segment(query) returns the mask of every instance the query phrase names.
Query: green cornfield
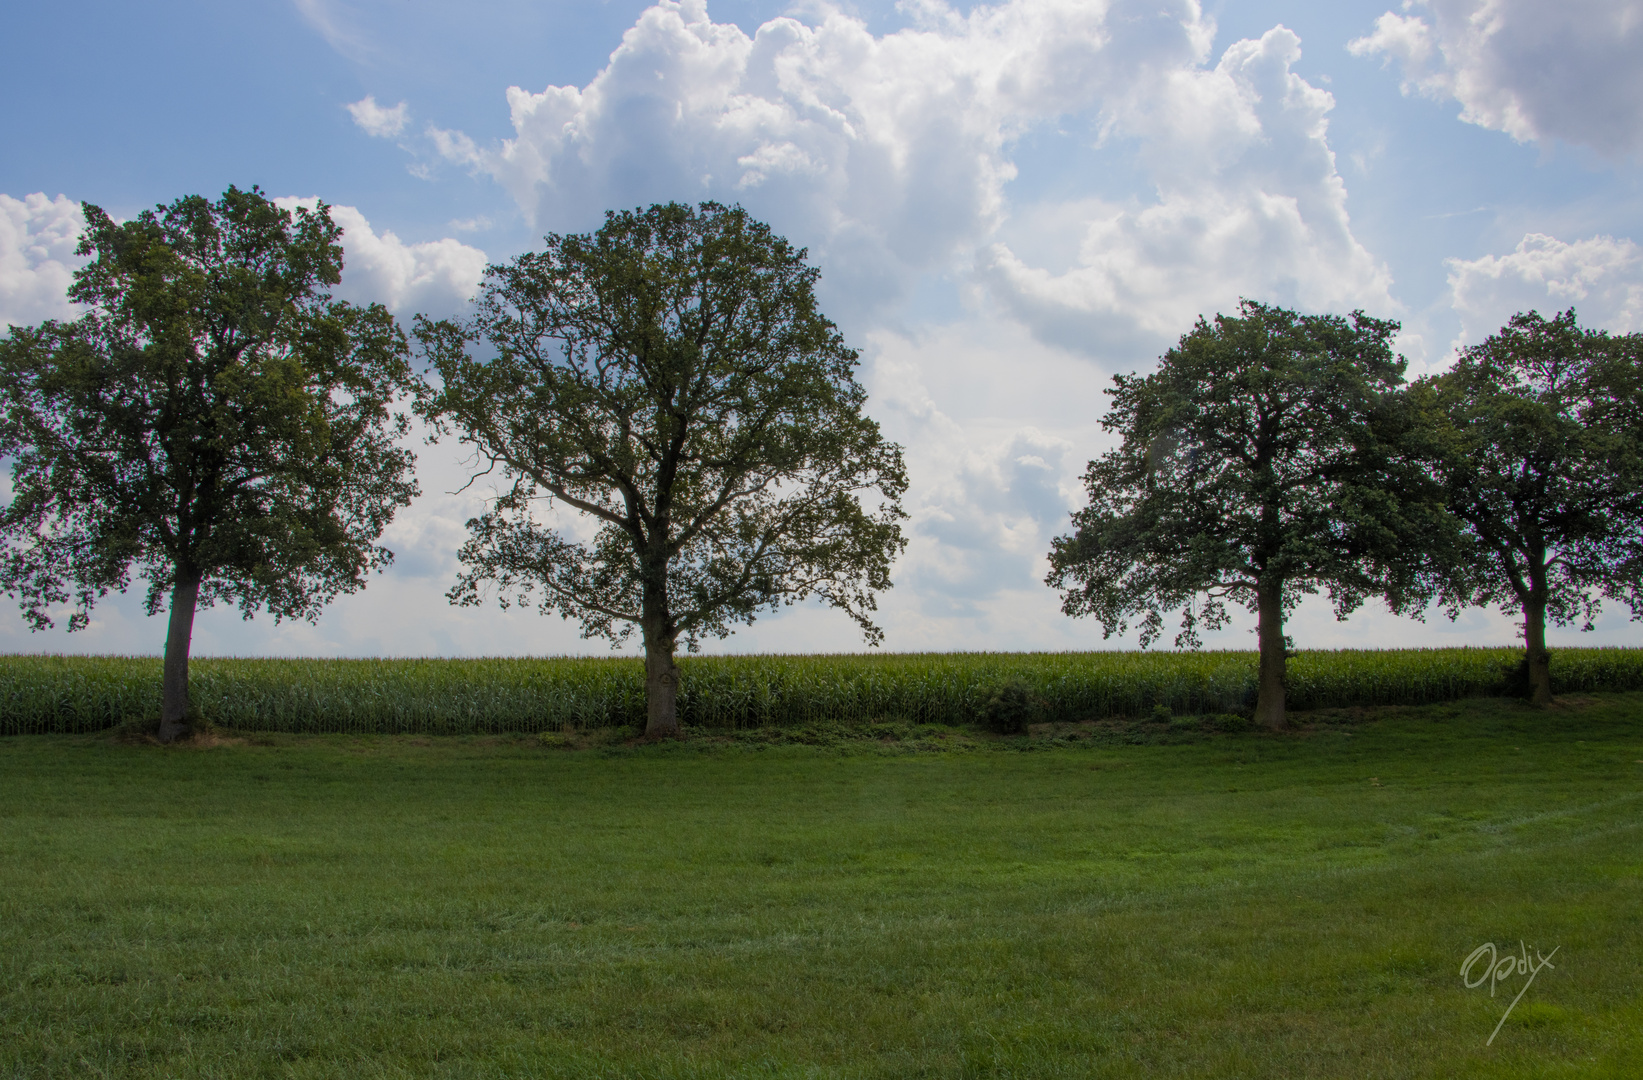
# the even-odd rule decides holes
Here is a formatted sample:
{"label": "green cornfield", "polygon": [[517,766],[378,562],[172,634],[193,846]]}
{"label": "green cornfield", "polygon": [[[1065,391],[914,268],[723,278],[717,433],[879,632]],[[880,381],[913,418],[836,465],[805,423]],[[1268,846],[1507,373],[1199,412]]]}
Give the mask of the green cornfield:
{"label": "green cornfield", "polygon": [[[927,723],[964,723],[1001,687],[1019,681],[1031,691],[1042,719],[1094,719],[1145,714],[1161,703],[1178,715],[1235,712],[1254,704],[1256,662],[1254,652],[954,653],[683,657],[680,712],[685,726],[720,729],[821,723],[854,724],[891,719]],[[631,658],[380,659],[259,659],[205,658],[191,664],[191,698],[202,720],[230,729],[309,733],[520,733],[642,724],[645,709],[642,664]],[[1426,703],[1510,692],[1522,651],[1516,648],[1309,651],[1296,654],[1289,667],[1289,704],[1292,709]],[[89,732],[158,717],[161,663],[157,657],[0,656],[0,734]],[[1563,649],[1553,653],[1552,676],[1556,693],[1643,689],[1643,649]]]}

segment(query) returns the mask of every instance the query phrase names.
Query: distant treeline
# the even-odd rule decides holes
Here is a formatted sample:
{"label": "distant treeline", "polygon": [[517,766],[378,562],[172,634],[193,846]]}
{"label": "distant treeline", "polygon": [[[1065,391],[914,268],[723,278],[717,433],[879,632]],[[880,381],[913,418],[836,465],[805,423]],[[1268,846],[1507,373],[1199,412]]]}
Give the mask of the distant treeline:
{"label": "distant treeline", "polygon": [[[683,659],[679,711],[687,727],[726,728],[829,722],[851,724],[891,719],[944,724],[971,723],[990,696],[1012,683],[1026,686],[1039,718],[1072,720],[1144,715],[1162,704],[1178,715],[1250,711],[1257,695],[1257,655],[1253,652],[1090,652],[687,657]],[[645,724],[646,708],[642,660],[624,658],[547,658],[539,659],[200,659],[193,664],[193,701],[201,720],[223,727],[251,731],[326,733],[522,733]],[[1522,693],[1522,648],[1302,651],[1288,665],[1288,698],[1295,709],[1428,703],[1465,697]],[[160,712],[160,659],[143,657],[0,656],[0,734],[90,732],[152,721]],[[1643,649],[1574,648],[1554,651],[1550,668],[1557,693],[1643,689]]]}

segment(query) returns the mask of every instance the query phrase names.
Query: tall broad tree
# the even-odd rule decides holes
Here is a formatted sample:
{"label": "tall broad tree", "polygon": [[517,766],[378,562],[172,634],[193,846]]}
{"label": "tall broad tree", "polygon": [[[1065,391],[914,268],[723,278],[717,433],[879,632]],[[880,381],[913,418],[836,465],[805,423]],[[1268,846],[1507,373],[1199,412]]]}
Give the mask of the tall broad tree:
{"label": "tall broad tree", "polygon": [[1578,327],[1572,308],[1547,320],[1536,312],[1515,315],[1507,326],[1481,344],[1465,349],[1449,371],[1417,383],[1415,391],[1436,417],[1437,431],[1428,441],[1431,460],[1444,485],[1449,513],[1459,521],[1464,541],[1442,569],[1442,594],[1454,615],[1460,606],[1497,604],[1522,618],[1529,698],[1539,705],[1551,701],[1550,663],[1545,641],[1546,622],[1590,628],[1603,599],[1624,601],[1635,618],[1643,617],[1643,335],[1614,336]]}
{"label": "tall broad tree", "polygon": [[706,202],[697,209],[673,203],[609,215],[596,234],[548,235],[544,249],[489,268],[471,317],[418,324],[416,335],[438,378],[418,407],[433,423],[454,428],[506,485],[485,515],[472,521],[453,601],[473,605],[493,583],[503,604],[537,602],[541,610],[580,620],[585,636],[622,641],[637,628],[645,650],[649,738],[677,735],[678,644],[726,634],[761,611],[814,595],[849,614],[875,645],[883,635],[871,620],[877,592],[890,587],[890,563],[904,546],[899,524],[906,480],[901,451],[863,411],[866,393],[854,378],[858,358],[815,304],[816,271],[799,251],[741,210]]}
{"label": "tall broad tree", "polygon": [[231,187],[217,202],[190,196],[118,224],[89,203],[79,253],[93,257],[75,276],[68,298],[90,309],[78,320],[12,328],[0,345],[0,453],[13,457],[11,502],[0,512],[0,585],[17,597],[33,629],[52,627],[54,610],[72,601],[68,629],[83,629],[97,599],[128,587],[133,566],[146,581],[149,615],[169,604],[159,738],[168,742],[187,731],[189,657],[195,611],[221,601],[283,617],[312,619],[335,594],[356,590],[393,555],[375,543],[395,512],[416,494],[411,453],[395,444],[408,422],[391,404],[409,384],[409,344],[390,314],[378,304],[363,308],[329,298],[342,268],[341,232],[323,205],[290,213],[260,194]]}
{"label": "tall broad tree", "polygon": [[1398,324],[1365,316],[1308,315],[1245,300],[1238,315],[1199,321],[1163,358],[1154,374],[1117,376],[1103,428],[1122,437],[1121,446],[1089,464],[1085,479],[1090,504],[1073,515],[1074,533],[1054,540],[1047,584],[1064,590],[1064,612],[1099,619],[1106,635],[1125,632],[1136,618],[1143,648],[1161,636],[1166,613],[1180,609],[1179,647],[1197,647],[1201,628],[1217,629],[1228,623],[1227,602],[1238,603],[1257,613],[1260,660],[1256,720],[1275,728],[1285,719],[1286,617],[1303,595],[1327,590],[1341,618],[1373,593],[1399,607],[1412,603],[1421,582],[1399,543],[1418,529],[1424,514],[1415,504],[1432,493],[1392,449],[1408,415],[1398,394],[1405,364],[1389,348]]}

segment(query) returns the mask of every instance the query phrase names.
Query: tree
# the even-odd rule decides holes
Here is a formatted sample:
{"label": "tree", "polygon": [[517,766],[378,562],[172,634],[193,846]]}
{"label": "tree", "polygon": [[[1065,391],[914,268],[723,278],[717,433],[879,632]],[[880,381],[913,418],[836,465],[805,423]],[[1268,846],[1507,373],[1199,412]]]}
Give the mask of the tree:
{"label": "tree", "polygon": [[1089,464],[1085,478],[1090,504],[1073,515],[1074,533],[1054,540],[1047,584],[1064,590],[1064,612],[1097,617],[1107,635],[1125,632],[1136,615],[1143,648],[1161,635],[1165,611],[1181,609],[1177,647],[1198,647],[1200,626],[1215,630],[1228,623],[1227,600],[1257,612],[1260,659],[1257,720],[1274,728],[1284,725],[1287,642],[1283,621],[1302,595],[1327,589],[1341,618],[1374,593],[1399,608],[1412,603],[1419,577],[1401,558],[1399,544],[1421,518],[1411,510],[1423,490],[1416,475],[1399,475],[1400,459],[1390,446],[1405,415],[1397,396],[1405,363],[1389,350],[1397,323],[1365,317],[1311,316],[1244,300],[1238,316],[1198,322],[1150,375],[1116,376],[1104,429],[1122,436],[1121,446]]}
{"label": "tree", "polygon": [[[486,514],[472,521],[453,602],[476,604],[486,583],[495,583],[502,604],[527,602],[537,588],[540,610],[581,620],[584,635],[621,642],[637,627],[645,650],[649,738],[678,734],[676,647],[752,622],[758,611],[816,595],[853,617],[874,645],[883,637],[869,617],[904,541],[898,524],[906,481],[901,452],[862,411],[866,393],[854,380],[857,357],[815,305],[816,272],[798,251],[740,209],[706,202],[696,209],[674,203],[609,215],[596,234],[548,235],[544,249],[489,268],[472,316],[459,321],[419,322],[416,334],[438,380],[417,408],[444,431],[451,425],[508,484]],[[557,502],[594,526],[585,539],[540,517]]]}
{"label": "tree", "polygon": [[196,607],[233,601],[248,619],[260,608],[279,618],[313,618],[335,594],[360,589],[368,572],[391,562],[392,553],[374,544],[396,510],[416,495],[411,454],[393,443],[408,423],[390,404],[409,383],[409,344],[386,309],[331,301],[327,287],[340,280],[342,235],[324,206],[289,214],[259,193],[230,188],[216,203],[191,195],[119,225],[89,203],[79,253],[94,258],[75,275],[69,298],[91,309],[78,320],[12,328],[0,345],[0,452],[13,457],[11,503],[0,512],[0,580],[37,631],[53,625],[51,608],[74,600],[69,630],[86,627],[95,600],[128,586],[133,565],[148,582],[147,611],[155,615],[170,594],[159,737],[168,742],[187,730],[189,653]]}
{"label": "tree", "polygon": [[1498,604],[1509,613],[1522,615],[1529,698],[1538,705],[1551,701],[1549,658],[1544,642],[1547,619],[1559,626],[1580,622],[1589,631],[1603,598],[1625,601],[1636,618],[1643,616],[1643,342],[1643,334],[1618,337],[1579,328],[1572,308],[1548,320],[1533,311],[1515,316],[1499,333],[1463,351],[1449,372],[1419,382],[1415,389],[1435,416],[1439,435],[1431,461],[1444,486],[1448,508],[1464,534],[1439,578],[1452,618],[1463,605]]}

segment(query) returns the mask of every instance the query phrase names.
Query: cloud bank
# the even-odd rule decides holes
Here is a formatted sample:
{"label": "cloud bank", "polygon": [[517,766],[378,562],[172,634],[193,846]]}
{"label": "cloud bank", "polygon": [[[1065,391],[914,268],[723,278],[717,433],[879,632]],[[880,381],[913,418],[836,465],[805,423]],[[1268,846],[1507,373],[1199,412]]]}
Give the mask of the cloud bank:
{"label": "cloud bank", "polygon": [[1509,134],[1521,143],[1557,140],[1590,148],[1608,157],[1621,157],[1643,151],[1643,45],[1643,0],[1427,0],[1404,4],[1405,11],[1422,8],[1431,16],[1386,12],[1378,18],[1371,33],[1348,44],[1351,51],[1360,56],[1378,55],[1401,66],[1403,92],[1460,103],[1462,121]]}
{"label": "cloud bank", "polygon": [[[829,300],[872,325],[903,298],[916,275],[938,273],[979,284],[1043,340],[1132,363],[1187,328],[1198,314],[1231,307],[1244,294],[1307,306],[1391,307],[1389,273],[1354,239],[1324,119],[1334,100],[1293,73],[1301,42],[1284,27],[1230,46],[1214,66],[1206,66],[1214,27],[1195,0],[1016,0],[962,14],[935,0],[910,5],[913,27],[877,37],[852,15],[824,7],[812,26],[788,17],[768,21],[753,34],[711,20],[704,0],[664,0],[642,13],[605,66],[587,85],[506,90],[514,136],[487,147],[456,131],[429,129],[433,148],[446,160],[495,177],[534,223],[585,229],[606,207],[708,197],[740,202],[802,244],[825,266]],[[1133,162],[1151,180],[1153,199],[1011,201],[1018,142],[1071,118],[1115,161]],[[1070,265],[1052,266],[1033,255],[1070,234],[1083,238]]]}
{"label": "cloud bank", "polygon": [[506,95],[515,135],[487,148],[456,132],[434,132],[435,148],[449,160],[495,176],[534,222],[583,228],[606,207],[709,197],[741,202],[825,259],[830,279],[848,278],[853,296],[896,299],[911,272],[969,260],[973,247],[1006,216],[1005,186],[1015,175],[1007,144],[1032,124],[1162,86],[1172,72],[1203,57],[1212,31],[1194,0],[1088,2],[1083,0],[1018,1],[960,16],[939,2],[916,5],[914,28],[878,37],[858,19],[828,7],[812,26],[789,17],[770,20],[751,37],[732,24],[713,23],[702,0],[665,0],[641,14],[605,67],[585,86],[550,86],[538,93],[511,86]]}

